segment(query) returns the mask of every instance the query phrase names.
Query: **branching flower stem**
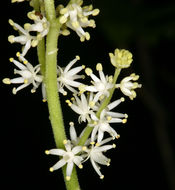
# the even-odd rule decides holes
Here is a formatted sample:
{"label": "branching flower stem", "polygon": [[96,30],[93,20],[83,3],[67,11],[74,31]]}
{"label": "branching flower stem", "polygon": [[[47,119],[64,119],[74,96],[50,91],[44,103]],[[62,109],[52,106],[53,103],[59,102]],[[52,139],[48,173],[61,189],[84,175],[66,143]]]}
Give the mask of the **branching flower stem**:
{"label": "branching flower stem", "polygon": [[[96,114],[96,115],[99,119],[101,111],[105,108],[106,108],[109,103],[110,102],[112,97],[115,90],[115,87],[114,87],[108,92],[110,93],[109,97],[106,98],[101,105],[97,113]],[[79,141],[79,144],[77,144],[83,146],[91,133],[91,132],[93,129],[93,127],[90,127],[88,123],[87,126],[83,135]],[[115,71],[113,80],[113,84],[115,85],[117,81],[117,79],[119,75],[121,70],[120,68],[116,68]]]}

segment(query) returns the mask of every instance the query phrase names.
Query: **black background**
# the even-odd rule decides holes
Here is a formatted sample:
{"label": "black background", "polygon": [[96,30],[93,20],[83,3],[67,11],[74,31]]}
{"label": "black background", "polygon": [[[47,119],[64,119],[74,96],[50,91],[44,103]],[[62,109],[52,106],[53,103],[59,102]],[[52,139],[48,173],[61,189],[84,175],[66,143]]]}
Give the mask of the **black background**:
{"label": "black background", "polygon": [[[90,32],[92,40],[82,43],[73,31],[69,37],[60,37],[59,42],[59,52],[58,61],[62,67],[75,57],[76,54],[81,56],[80,64],[87,65],[94,69],[97,62],[103,63],[105,74],[112,74],[114,69],[110,63],[108,53],[113,52],[115,48],[124,48],[129,50],[133,53],[134,59],[131,68],[122,71],[119,80],[133,72],[139,74],[143,88],[137,91],[138,96],[134,101],[130,101],[126,96],[126,101],[117,108],[117,111],[129,114],[128,122],[124,126],[118,125],[111,125],[120,133],[121,137],[116,143],[117,148],[106,153],[112,159],[110,167],[102,167],[102,172],[105,176],[104,180],[100,180],[98,176],[92,168],[90,163],[86,163],[83,170],[78,171],[81,186],[83,190],[96,189],[115,189],[119,190],[132,189],[136,190],[153,189],[158,189],[175,190],[175,145],[174,136],[175,132],[174,125],[174,96],[175,78],[174,74],[175,10],[175,2],[170,0],[164,1],[130,0],[96,0],[91,1],[85,1],[85,4],[92,4],[101,10],[100,15],[95,18],[97,26],[95,29],[84,29]],[[48,117],[47,105],[42,102],[40,87],[35,94],[30,94],[30,87],[21,91],[15,96],[11,93],[12,85],[8,86],[1,83],[1,138],[1,171],[2,188],[7,189],[16,189],[20,190],[25,189],[64,189],[64,184],[61,172],[57,171],[51,174],[48,170],[58,159],[57,157],[44,155],[44,151],[55,147],[51,128]],[[8,43],[7,39],[10,34],[18,35],[8,24],[9,17],[21,25],[28,21],[26,14],[31,8],[25,3],[11,4],[9,0],[2,2],[0,17],[1,23],[0,36],[1,58],[0,62],[1,66],[1,80],[6,77],[14,78],[13,72],[14,66],[7,60],[11,57],[15,57],[16,52],[20,50],[20,45]],[[63,109],[65,125],[68,126],[69,121],[75,121],[78,131],[81,131],[82,127],[77,125],[76,116],[64,103],[64,97],[60,96],[63,103]],[[31,49],[26,58],[30,60],[32,64],[37,64],[37,59],[35,49]],[[113,98],[114,100],[122,96],[121,92],[116,92]]]}

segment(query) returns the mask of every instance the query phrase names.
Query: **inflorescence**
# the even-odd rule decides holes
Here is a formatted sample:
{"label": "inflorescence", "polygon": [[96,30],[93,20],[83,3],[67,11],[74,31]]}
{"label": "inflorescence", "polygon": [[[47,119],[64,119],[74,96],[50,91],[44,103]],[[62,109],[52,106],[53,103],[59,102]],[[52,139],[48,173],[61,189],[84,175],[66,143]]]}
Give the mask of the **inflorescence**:
{"label": "inflorescence", "polygon": [[[109,101],[106,105],[104,103],[106,99],[111,99],[112,94],[116,89],[120,89],[123,95],[127,96],[132,100],[137,97],[135,90],[142,86],[137,81],[140,77],[134,73],[121,80],[121,82],[116,84],[114,80],[114,76],[105,75],[102,64],[98,63],[95,70],[85,67],[85,65],[75,66],[81,57],[77,56],[64,67],[57,66],[57,80],[58,92],[65,96],[69,93],[72,93],[72,98],[67,98],[65,101],[71,109],[78,114],[78,123],[85,123],[86,127],[78,137],[77,135],[76,128],[71,120],[70,124],[69,133],[70,138],[63,141],[64,147],[63,149],[57,148],[44,151],[48,155],[56,155],[61,157],[57,163],[50,168],[51,172],[60,168],[66,165],[66,179],[70,181],[72,170],[75,165],[82,169],[85,162],[89,159],[94,169],[101,179],[105,178],[101,171],[99,165],[104,165],[109,166],[111,160],[104,155],[105,152],[116,147],[114,143],[110,144],[106,144],[120,137],[120,136],[116,131],[116,125],[113,129],[113,123],[118,123],[119,126],[127,122],[128,115],[125,113],[120,113],[113,110],[118,108],[118,105],[124,102],[125,98],[123,97],[113,101]],[[39,41],[46,37],[49,31],[50,24],[43,13],[33,11],[28,13],[28,17],[33,23],[25,23],[23,27],[22,27],[10,19],[9,22],[12,27],[20,33],[16,36],[12,35],[8,37],[9,43],[20,43],[22,46],[22,52],[16,52],[17,59],[13,58],[8,59],[19,69],[14,69],[14,74],[19,76],[16,79],[4,78],[2,82],[9,85],[12,84],[19,84],[19,87],[14,87],[12,91],[14,94],[30,85],[32,86],[31,91],[33,94],[41,83],[42,88],[43,102],[47,101],[47,98],[44,81],[44,77],[41,71],[40,64],[32,65],[25,57],[31,47],[37,47]],[[82,6],[83,2],[82,0],[72,0],[66,6],[60,5],[57,8],[57,12],[59,21],[62,25],[61,30],[61,34],[66,35],[70,33],[69,29],[75,31],[79,37],[81,42],[90,39],[90,34],[83,29],[89,27],[95,28],[95,22],[93,19],[89,19],[90,16],[95,16],[99,14],[99,9],[93,9],[92,5],[86,6]],[[120,70],[129,67],[133,60],[132,54],[128,50],[120,49],[116,49],[114,53],[109,53],[110,63],[114,66],[114,70]],[[89,137],[83,145],[78,145],[87,127],[91,128],[91,132]],[[88,76],[91,80],[91,85],[85,84],[81,80]],[[12,2],[21,2],[25,0],[12,0]],[[97,71],[99,75],[95,75]]]}

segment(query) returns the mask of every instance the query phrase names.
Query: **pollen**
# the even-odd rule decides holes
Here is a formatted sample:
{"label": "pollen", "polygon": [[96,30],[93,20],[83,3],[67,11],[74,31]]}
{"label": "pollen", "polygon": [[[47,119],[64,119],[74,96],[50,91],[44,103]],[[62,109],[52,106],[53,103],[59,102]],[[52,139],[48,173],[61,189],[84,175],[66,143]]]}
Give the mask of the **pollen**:
{"label": "pollen", "polygon": [[47,155],[49,155],[50,151],[49,153],[49,150],[46,150],[45,153]]}
{"label": "pollen", "polygon": [[99,14],[100,10],[98,9],[94,9],[92,14],[93,16],[97,16]]}
{"label": "pollen", "polygon": [[63,139],[63,143],[64,145],[68,143],[69,142],[65,139],[64,141]]}
{"label": "pollen", "polygon": [[9,58],[9,61],[12,62],[14,61],[14,58]]}
{"label": "pollen", "polygon": [[9,78],[5,78],[2,80],[4,84],[11,84],[11,82]]}
{"label": "pollen", "polygon": [[70,176],[66,176],[66,180],[69,181],[70,181],[71,177]]}
{"label": "pollen", "polygon": [[54,170],[52,167],[48,170],[51,172],[55,171]]}
{"label": "pollen", "polygon": [[98,71],[102,71],[103,69],[101,62],[100,64],[99,62],[96,66],[96,70]]}
{"label": "pollen", "polygon": [[89,77],[92,73],[92,69],[88,68],[87,69],[86,67],[85,72]]}
{"label": "pollen", "polygon": [[83,167],[83,165],[81,164],[78,166],[81,170]]}
{"label": "pollen", "polygon": [[127,119],[123,119],[122,122],[124,125],[127,121]]}
{"label": "pollen", "polygon": [[101,174],[100,179],[104,179],[104,175],[102,175]]}

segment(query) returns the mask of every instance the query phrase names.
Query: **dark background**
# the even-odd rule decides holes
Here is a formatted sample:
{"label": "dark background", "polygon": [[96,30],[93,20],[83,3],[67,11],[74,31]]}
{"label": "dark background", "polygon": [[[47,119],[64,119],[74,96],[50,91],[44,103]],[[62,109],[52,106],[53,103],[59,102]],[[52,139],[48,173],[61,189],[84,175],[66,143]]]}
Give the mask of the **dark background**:
{"label": "dark background", "polygon": [[[95,29],[84,29],[90,32],[92,40],[82,43],[73,31],[69,37],[60,37],[59,42],[59,57],[60,65],[66,64],[77,55],[81,56],[80,64],[87,65],[94,69],[97,62],[103,63],[105,74],[111,74],[115,71],[110,63],[108,53],[113,52],[115,48],[124,48],[129,50],[133,53],[134,59],[131,68],[122,71],[119,80],[133,72],[140,75],[139,82],[143,84],[143,89],[138,89],[136,100],[130,101],[126,96],[126,101],[117,108],[117,111],[129,114],[128,122],[124,126],[118,125],[111,125],[120,133],[121,137],[116,143],[117,148],[106,153],[106,155],[112,159],[110,167],[102,167],[102,172],[106,177],[101,181],[89,163],[84,164],[84,169],[79,171],[80,183],[83,190],[96,189],[115,189],[119,190],[132,189],[136,190],[157,189],[175,190],[175,143],[174,136],[175,132],[174,125],[174,99],[175,79],[174,70],[175,20],[175,2],[168,0],[164,1],[132,0],[94,0],[92,1],[85,1],[85,4],[92,4],[101,10],[100,15],[95,18],[97,26]],[[3,189],[57,189],[64,190],[64,184],[61,172],[57,171],[51,174],[48,170],[58,159],[57,157],[44,155],[44,151],[55,147],[51,128],[48,117],[47,105],[42,102],[40,89],[34,94],[30,94],[30,87],[21,91],[15,96],[11,93],[13,85],[8,86],[1,83],[1,138],[1,177]],[[11,4],[9,0],[4,2],[0,15],[1,23],[0,38],[1,46],[1,80],[6,77],[14,78],[13,72],[14,66],[8,61],[9,57],[15,57],[16,52],[20,50],[20,45],[15,44],[10,45],[7,40],[8,36],[12,34],[17,34],[8,23],[9,17],[21,25],[28,21],[26,14],[31,8],[25,3]],[[63,104],[63,108],[65,124],[67,125],[74,115],[64,103],[64,97],[61,96]],[[34,64],[38,64],[35,49],[32,49],[26,57]],[[123,95],[118,91],[113,98],[114,100],[119,98]],[[82,129],[76,121],[78,132]]]}

